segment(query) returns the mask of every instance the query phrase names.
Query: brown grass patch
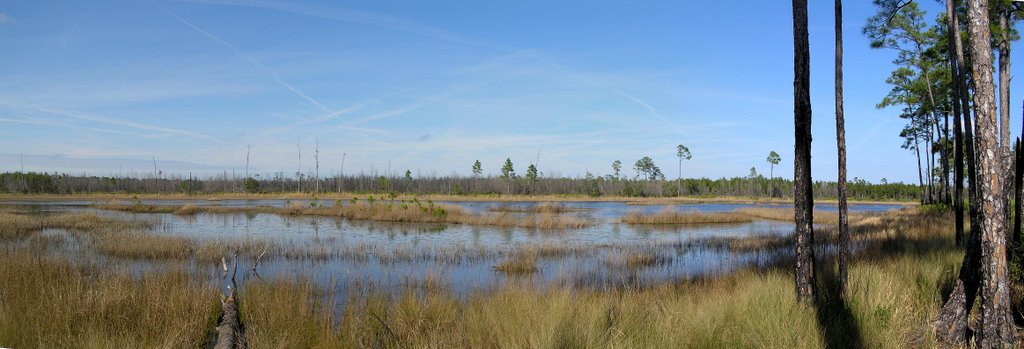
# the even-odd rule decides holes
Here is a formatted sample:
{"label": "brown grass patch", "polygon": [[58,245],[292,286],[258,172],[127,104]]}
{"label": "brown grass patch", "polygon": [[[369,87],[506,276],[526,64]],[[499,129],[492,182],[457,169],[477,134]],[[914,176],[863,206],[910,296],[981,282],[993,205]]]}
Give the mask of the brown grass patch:
{"label": "brown grass patch", "polygon": [[746,215],[734,213],[710,213],[688,212],[679,212],[670,207],[667,207],[661,211],[654,214],[643,214],[638,211],[632,211],[623,216],[620,221],[623,223],[634,224],[713,224],[742,223],[751,222],[752,218]]}
{"label": "brown grass patch", "polygon": [[303,215],[341,217],[354,220],[363,220],[397,222],[439,223],[481,225],[523,228],[552,229],[579,229],[593,224],[584,219],[567,215],[551,213],[540,213],[532,215],[513,215],[506,212],[493,214],[472,214],[458,206],[438,204],[430,202],[425,204],[417,200],[412,201],[379,203],[359,202],[354,204],[316,207],[293,203],[281,208],[267,207],[239,207],[197,206],[190,204],[182,206],[167,205],[117,204],[103,204],[93,206],[102,209],[141,213],[165,213],[194,214],[198,212],[228,213],[233,212],[260,213],[271,213],[283,215]]}
{"label": "brown grass patch", "polygon": [[[795,212],[793,208],[768,208],[754,207],[752,208],[737,208],[734,212],[741,215],[745,215],[754,218],[767,220],[784,221],[793,222],[795,219]],[[838,224],[839,216],[837,211],[827,211],[815,210],[813,213],[813,223],[818,224]],[[859,220],[869,215],[862,213],[849,213],[848,220],[850,224],[854,224]]]}
{"label": "brown grass patch", "polygon": [[42,257],[22,250],[0,255],[0,295],[0,344],[16,348],[45,347],[202,347],[207,343],[209,332],[215,325],[219,308],[217,288],[211,283],[199,280],[183,268],[147,273],[134,277],[126,270],[113,265],[75,264],[62,258]]}
{"label": "brown grass patch", "polygon": [[181,215],[193,215],[200,212],[200,208],[196,205],[192,204],[187,204],[177,208],[174,212],[174,214]]}
{"label": "brown grass patch", "polygon": [[494,270],[508,274],[531,274],[536,272],[539,270],[537,266],[538,254],[533,251],[520,251],[511,254],[504,260],[493,267]]}
{"label": "brown grass patch", "polygon": [[533,213],[544,213],[555,214],[582,211],[582,209],[572,208],[560,203],[554,202],[543,202],[529,207],[515,206],[495,206],[488,208],[488,211],[495,212]]}

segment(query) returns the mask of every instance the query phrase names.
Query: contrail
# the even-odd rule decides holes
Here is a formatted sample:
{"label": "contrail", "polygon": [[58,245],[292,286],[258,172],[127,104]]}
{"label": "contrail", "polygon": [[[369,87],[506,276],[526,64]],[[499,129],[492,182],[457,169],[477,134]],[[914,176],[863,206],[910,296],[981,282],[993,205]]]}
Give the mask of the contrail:
{"label": "contrail", "polygon": [[191,22],[161,7],[165,12],[180,22],[186,25],[196,31],[204,35],[213,41],[232,50],[237,55],[247,60],[251,63],[270,75],[277,83],[327,113],[333,113],[333,111],[318,101],[292,85],[283,79],[276,73],[267,66],[252,56],[226,41],[215,35],[197,26]]}
{"label": "contrail", "polygon": [[137,129],[142,130],[183,135],[207,140],[220,143],[225,143],[217,138],[207,135],[185,130],[170,128],[108,118],[98,116],[88,115],[73,112],[51,109],[44,107],[25,105],[21,105],[0,100],[0,105],[5,105],[16,108],[29,109],[39,112],[67,117],[81,120],[97,122],[112,125]]}
{"label": "contrail", "polygon": [[473,47],[496,51],[511,51],[510,49],[496,44],[471,38],[461,34],[447,30],[420,23],[400,17],[370,12],[347,9],[341,9],[290,3],[282,1],[269,2],[265,1],[211,0],[177,0],[179,1],[206,4],[247,7],[260,8],[334,20],[378,27]]}

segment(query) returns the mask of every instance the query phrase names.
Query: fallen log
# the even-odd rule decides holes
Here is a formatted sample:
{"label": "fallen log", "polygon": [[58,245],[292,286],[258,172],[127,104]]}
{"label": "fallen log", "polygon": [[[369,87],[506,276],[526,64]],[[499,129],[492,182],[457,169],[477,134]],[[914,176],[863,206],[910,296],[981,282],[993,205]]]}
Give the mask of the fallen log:
{"label": "fallen log", "polygon": [[[230,285],[228,285],[228,294],[222,297],[222,313],[217,330],[218,336],[214,348],[217,349],[224,349],[247,348],[243,333],[237,306],[235,299],[236,293],[236,288],[235,275],[237,272],[237,252],[234,258],[232,275]],[[227,273],[227,264],[222,262],[224,270],[225,277]]]}

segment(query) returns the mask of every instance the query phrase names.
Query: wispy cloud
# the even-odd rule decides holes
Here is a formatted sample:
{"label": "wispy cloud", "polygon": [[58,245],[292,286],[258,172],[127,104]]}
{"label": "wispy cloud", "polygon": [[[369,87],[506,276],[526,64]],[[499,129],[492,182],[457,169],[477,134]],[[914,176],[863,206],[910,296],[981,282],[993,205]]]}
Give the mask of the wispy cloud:
{"label": "wispy cloud", "polygon": [[106,117],[75,112],[55,109],[39,106],[22,105],[0,100],[0,105],[3,105],[14,108],[28,110],[75,119],[82,120],[146,131],[151,131],[168,134],[187,136],[196,138],[221,143],[225,143],[221,140],[211,136],[191,131],[152,125],[145,124]]}
{"label": "wispy cloud", "polygon": [[485,81],[481,82],[476,82],[461,86],[439,94],[424,97],[419,102],[394,109],[352,120],[342,125],[342,127],[348,127],[386,118],[397,117],[447,99],[453,96],[473,90],[495,82],[496,81]]}
{"label": "wispy cloud", "polygon": [[53,120],[26,117],[20,118],[0,117],[0,122],[9,123],[25,124],[43,126],[50,126],[81,130],[91,131],[115,134],[127,135],[150,138],[154,135],[131,132],[92,127],[86,127],[69,124],[65,122],[60,122]]}
{"label": "wispy cloud", "polygon": [[357,10],[299,4],[280,1],[238,0],[177,0],[179,1],[206,4],[250,7],[287,12],[295,14],[329,19],[378,27],[469,46],[499,51],[513,51],[498,44],[472,38],[458,33],[395,16]]}
{"label": "wispy cloud", "polygon": [[282,77],[253,56],[246,53],[232,44],[209,32],[199,27],[193,23],[161,7],[165,12],[180,22],[205,36],[211,40],[231,50],[240,57],[248,61],[269,75],[280,85],[328,114],[334,112],[329,108],[282,78]]}
{"label": "wispy cloud", "polygon": [[14,18],[5,13],[0,13],[0,23],[3,23],[12,24],[17,22]]}

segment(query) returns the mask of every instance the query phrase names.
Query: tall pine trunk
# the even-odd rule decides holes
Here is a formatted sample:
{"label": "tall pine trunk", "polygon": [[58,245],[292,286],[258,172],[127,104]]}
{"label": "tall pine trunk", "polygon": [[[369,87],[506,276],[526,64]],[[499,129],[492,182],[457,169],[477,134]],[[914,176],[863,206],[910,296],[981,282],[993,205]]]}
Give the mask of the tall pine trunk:
{"label": "tall pine trunk", "polygon": [[926,188],[922,173],[921,157],[919,149],[920,145],[916,133],[915,134],[914,139],[915,143],[914,147],[917,159],[918,174],[919,180],[920,196],[920,200],[921,204],[926,204],[925,198],[927,189]]}
{"label": "tall pine trunk", "polygon": [[807,0],[793,0],[794,66],[794,124],[795,128],[794,161],[795,240],[795,284],[798,303],[812,304],[816,297],[813,240],[813,202],[811,176],[811,117],[812,113],[810,100],[809,43],[807,8]]}
{"label": "tall pine trunk", "polygon": [[947,32],[948,42],[947,46],[951,76],[951,103],[953,108],[954,130],[954,159],[953,166],[954,178],[953,207],[955,218],[955,233],[956,245],[962,248],[964,244],[963,180],[964,145],[961,121],[961,108],[969,108],[965,105],[961,106],[960,100],[962,85],[962,67],[957,58],[959,47],[959,33],[953,0],[946,0],[946,10],[948,27]]}
{"label": "tall pine trunk", "polygon": [[[998,19],[1000,31],[998,43],[998,71],[999,81],[998,85],[999,103],[999,138],[1000,149],[999,156],[1002,160],[1003,173],[1001,175],[1003,186],[1001,190],[1005,201],[1010,199],[1013,188],[1012,184],[1013,176],[1010,146],[1010,112],[1009,108],[1010,100],[1010,29],[1008,21],[1011,8],[1009,3],[998,2]],[[1010,223],[1010,206],[1006,205],[1003,212],[1006,224]]]}
{"label": "tall pine trunk", "polygon": [[999,141],[998,116],[996,112],[996,95],[991,69],[992,63],[988,0],[968,0],[968,27],[974,89],[974,99],[976,123],[976,137],[979,183],[981,219],[981,267],[980,316],[976,333],[976,344],[980,349],[1016,344],[1016,335],[1011,314],[1011,301],[1009,296],[1008,273],[1005,243],[1005,216],[1004,209],[1006,202],[1002,186],[1005,179]]}
{"label": "tall pine trunk", "polygon": [[838,198],[839,220],[839,244],[838,248],[839,262],[839,277],[840,295],[847,289],[848,272],[851,256],[851,250],[848,223],[847,191],[846,180],[846,155],[845,126],[843,100],[843,49],[842,26],[842,0],[835,0],[835,97],[838,164]]}
{"label": "tall pine trunk", "polygon": [[[1021,139],[1018,138],[1014,147],[1015,151],[1014,189],[1014,197],[1013,212],[1014,216],[1013,225],[1013,232],[1009,246],[1012,251],[1017,251],[1021,240],[1021,231],[1022,227],[1021,223],[1022,215],[1022,207],[1021,203],[1022,197],[1022,185],[1024,181],[1024,162],[1022,162],[1022,156]],[[1012,260],[1012,252],[1011,253],[1011,262]]]}
{"label": "tall pine trunk", "polygon": [[[944,342],[955,345],[964,345],[968,335],[968,318],[977,296],[981,277],[979,270],[981,260],[980,231],[978,213],[977,184],[972,123],[970,116],[971,105],[967,97],[966,72],[964,65],[963,47],[954,0],[947,0],[947,12],[952,41],[955,47],[954,55],[957,74],[954,83],[960,107],[963,131],[957,135],[962,139],[960,147],[965,152],[964,156],[967,163],[969,190],[968,194],[971,227],[970,234],[963,243],[966,247],[964,259],[952,292],[937,316],[935,327],[937,337]],[[962,219],[962,207],[958,212]],[[961,224],[958,229],[964,230]],[[962,164],[957,166],[962,170]]]}

